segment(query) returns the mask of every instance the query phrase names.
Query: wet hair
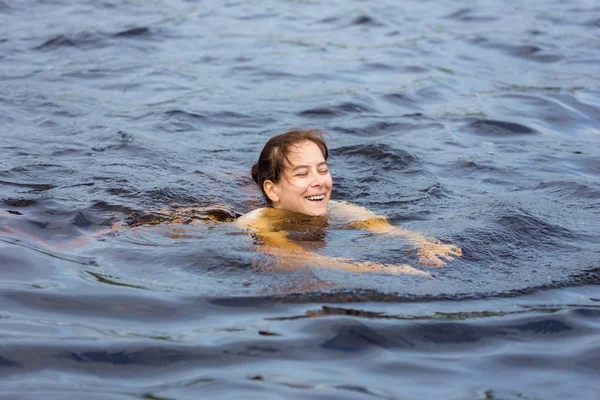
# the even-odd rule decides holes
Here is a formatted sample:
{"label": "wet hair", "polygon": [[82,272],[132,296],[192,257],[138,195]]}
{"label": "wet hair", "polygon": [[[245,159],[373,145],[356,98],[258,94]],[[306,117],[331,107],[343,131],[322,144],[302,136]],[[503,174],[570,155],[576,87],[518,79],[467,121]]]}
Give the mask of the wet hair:
{"label": "wet hair", "polygon": [[328,157],[328,148],[323,138],[324,132],[313,129],[305,130],[293,129],[283,133],[272,137],[265,145],[259,157],[258,162],[254,164],[251,170],[251,176],[261,191],[265,200],[268,205],[272,205],[272,201],[268,197],[264,190],[264,182],[269,180],[274,183],[278,183],[283,174],[286,159],[289,162],[288,156],[293,146],[308,140],[315,143],[320,149],[326,161]]}

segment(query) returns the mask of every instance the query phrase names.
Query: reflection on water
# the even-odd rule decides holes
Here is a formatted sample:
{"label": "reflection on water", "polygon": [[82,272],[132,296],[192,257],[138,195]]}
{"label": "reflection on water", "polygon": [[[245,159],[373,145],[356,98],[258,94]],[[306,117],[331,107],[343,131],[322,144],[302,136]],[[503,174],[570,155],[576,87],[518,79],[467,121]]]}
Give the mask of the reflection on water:
{"label": "reflection on water", "polygon": [[[589,2],[472,3],[459,5],[446,1],[365,3],[293,1],[258,4],[169,2],[0,2],[0,119],[3,129],[0,138],[0,313],[0,398],[115,398],[415,398],[490,399],[595,398],[599,362],[598,319],[600,174],[597,9]],[[327,130],[335,199],[353,202],[388,216],[392,223],[461,246],[464,255],[441,269],[421,266],[432,278],[342,272],[310,265],[290,270],[274,270],[250,237],[229,222],[262,203],[248,171],[268,137],[295,126]],[[291,236],[321,254],[393,264],[418,264],[413,247],[402,239],[307,223],[296,224]]]}

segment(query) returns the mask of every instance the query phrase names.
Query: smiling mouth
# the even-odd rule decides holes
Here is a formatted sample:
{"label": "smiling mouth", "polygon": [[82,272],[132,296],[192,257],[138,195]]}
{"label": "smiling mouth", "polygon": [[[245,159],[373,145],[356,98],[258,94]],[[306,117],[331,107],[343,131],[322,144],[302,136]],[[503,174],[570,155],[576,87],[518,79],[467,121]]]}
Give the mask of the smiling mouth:
{"label": "smiling mouth", "polygon": [[324,195],[313,196],[309,196],[305,197],[307,200],[312,201],[320,201],[324,199],[325,195],[323,194]]}

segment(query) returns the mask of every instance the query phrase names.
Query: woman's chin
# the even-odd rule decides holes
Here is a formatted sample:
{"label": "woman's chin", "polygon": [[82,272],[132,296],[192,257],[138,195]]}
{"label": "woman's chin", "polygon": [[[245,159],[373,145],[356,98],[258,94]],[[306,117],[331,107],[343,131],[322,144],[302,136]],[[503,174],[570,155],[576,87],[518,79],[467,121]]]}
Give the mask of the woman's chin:
{"label": "woman's chin", "polygon": [[311,205],[306,209],[305,210],[304,214],[312,216],[324,216],[327,212],[327,204],[324,200],[322,204],[317,204]]}

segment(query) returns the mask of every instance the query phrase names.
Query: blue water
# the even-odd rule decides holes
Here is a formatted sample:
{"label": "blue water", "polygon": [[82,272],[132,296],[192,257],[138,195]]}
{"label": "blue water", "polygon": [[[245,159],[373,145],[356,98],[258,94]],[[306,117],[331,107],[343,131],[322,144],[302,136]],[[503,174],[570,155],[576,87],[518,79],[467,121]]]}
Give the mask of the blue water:
{"label": "blue water", "polygon": [[[216,398],[301,399],[598,399],[600,363],[600,85],[600,7],[593,1],[508,3],[496,0],[459,3],[444,1],[266,1],[261,3],[172,1],[83,2],[27,0],[0,4],[0,399],[211,399]],[[435,275],[431,278],[340,272],[313,265],[292,272],[263,269],[271,260],[255,251],[254,240],[225,220],[260,206],[261,197],[248,174],[267,138],[293,127],[315,128],[327,131],[335,199],[353,202],[390,217],[391,223],[461,246],[464,255],[441,269],[419,265],[408,241],[355,231],[317,228],[299,234],[321,254],[396,264],[407,263]],[[190,224],[170,225],[170,215],[188,207],[199,207]],[[217,205],[227,210],[211,217],[201,209]],[[116,222],[122,228],[99,235]]]}

